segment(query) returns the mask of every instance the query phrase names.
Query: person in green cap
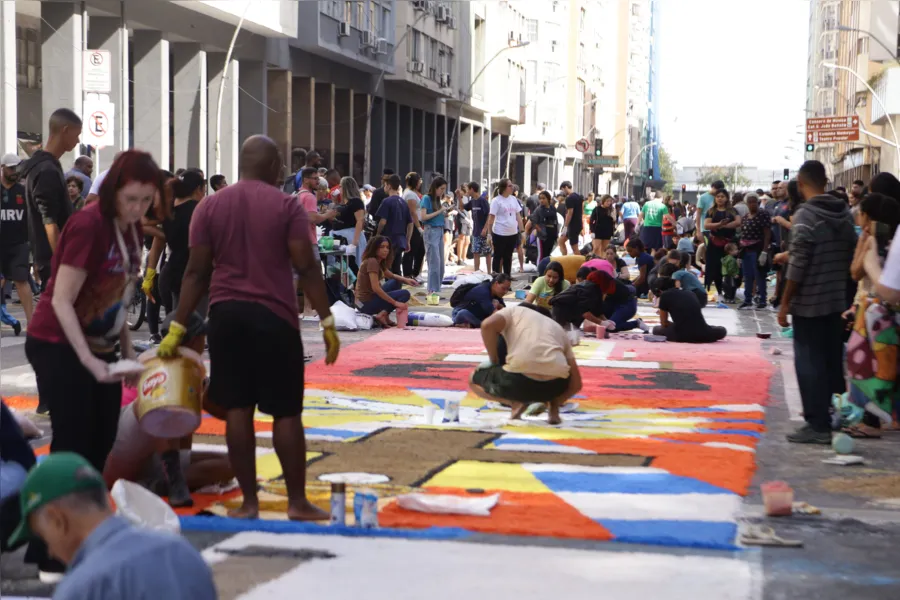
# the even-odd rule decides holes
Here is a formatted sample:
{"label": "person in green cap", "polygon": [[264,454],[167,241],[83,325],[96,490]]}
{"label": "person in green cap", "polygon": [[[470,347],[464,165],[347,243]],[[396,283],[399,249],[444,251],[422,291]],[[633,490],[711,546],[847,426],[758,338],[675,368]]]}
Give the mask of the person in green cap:
{"label": "person in green cap", "polygon": [[60,452],[51,454],[30,471],[20,491],[21,522],[9,538],[9,545],[14,546],[31,539],[40,538],[48,545],[49,553],[68,565],[68,572],[55,589],[53,598],[57,600],[93,600],[119,598],[164,598],[168,600],[214,600],[217,596],[210,569],[196,550],[180,536],[139,529],[114,514],[110,506],[105,482],[100,473],[86,460],[76,453]]}

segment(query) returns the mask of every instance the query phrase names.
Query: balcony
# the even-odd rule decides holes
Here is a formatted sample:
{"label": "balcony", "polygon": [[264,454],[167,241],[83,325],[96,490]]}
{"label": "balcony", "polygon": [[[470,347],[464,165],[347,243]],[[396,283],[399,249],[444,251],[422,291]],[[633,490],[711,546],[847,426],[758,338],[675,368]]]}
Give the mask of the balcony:
{"label": "balcony", "polygon": [[882,125],[886,124],[887,118],[900,114],[900,68],[893,68],[885,70],[873,87],[877,96],[881,99],[885,106],[882,108],[881,104],[873,99],[870,104],[871,108],[871,122],[875,125]]}

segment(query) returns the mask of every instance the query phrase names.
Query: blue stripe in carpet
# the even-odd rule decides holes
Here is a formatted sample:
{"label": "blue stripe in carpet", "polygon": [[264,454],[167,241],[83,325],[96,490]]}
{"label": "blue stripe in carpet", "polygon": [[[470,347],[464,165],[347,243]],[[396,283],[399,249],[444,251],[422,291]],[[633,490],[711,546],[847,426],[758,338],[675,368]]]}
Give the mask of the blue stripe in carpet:
{"label": "blue stripe in carpet", "polygon": [[532,474],[554,492],[574,492],[636,494],[731,494],[728,490],[691,478],[664,473],[650,473],[644,474],[602,473],[538,471]]}
{"label": "blue stripe in carpet", "polygon": [[352,537],[374,537],[442,540],[463,539],[471,536],[472,532],[461,528],[433,527],[426,529],[387,529],[383,528],[369,529],[347,526],[321,525],[314,523],[274,520],[254,520],[236,519],[214,516],[179,516],[182,530],[189,531],[239,532],[256,531],[274,533],[296,533],[326,535],[340,535]]}
{"label": "blue stripe in carpet", "polygon": [[737,529],[736,523],[720,522],[652,520],[610,520],[595,520],[612,534],[616,542],[627,543],[727,550],[739,549],[735,544]]}

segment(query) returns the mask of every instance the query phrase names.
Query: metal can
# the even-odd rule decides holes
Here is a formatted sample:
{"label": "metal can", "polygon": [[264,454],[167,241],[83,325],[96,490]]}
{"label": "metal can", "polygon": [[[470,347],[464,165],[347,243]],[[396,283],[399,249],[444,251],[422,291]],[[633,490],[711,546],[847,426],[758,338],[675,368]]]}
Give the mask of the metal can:
{"label": "metal can", "polygon": [[357,526],[363,528],[378,528],[378,495],[372,490],[368,489],[364,489],[356,492],[354,499],[354,513]]}
{"label": "metal can", "polygon": [[449,399],[445,401],[445,406],[443,418],[443,422],[459,422],[460,403],[461,403],[459,399]]}
{"label": "metal can", "polygon": [[343,526],[346,525],[346,485],[342,482],[332,482],[331,487],[330,508],[331,524]]}

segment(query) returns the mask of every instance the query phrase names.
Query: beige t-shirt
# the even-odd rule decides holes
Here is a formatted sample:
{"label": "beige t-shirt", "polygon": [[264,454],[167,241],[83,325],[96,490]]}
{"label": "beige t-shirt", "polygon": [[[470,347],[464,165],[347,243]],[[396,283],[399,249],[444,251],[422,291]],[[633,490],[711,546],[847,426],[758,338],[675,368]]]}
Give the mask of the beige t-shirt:
{"label": "beige t-shirt", "polygon": [[504,370],[513,373],[518,373],[540,381],[569,377],[570,371],[567,357],[572,355],[571,344],[563,328],[552,319],[526,307],[512,307],[501,310],[498,314],[504,317],[506,325],[502,333],[507,343],[508,351]]}

